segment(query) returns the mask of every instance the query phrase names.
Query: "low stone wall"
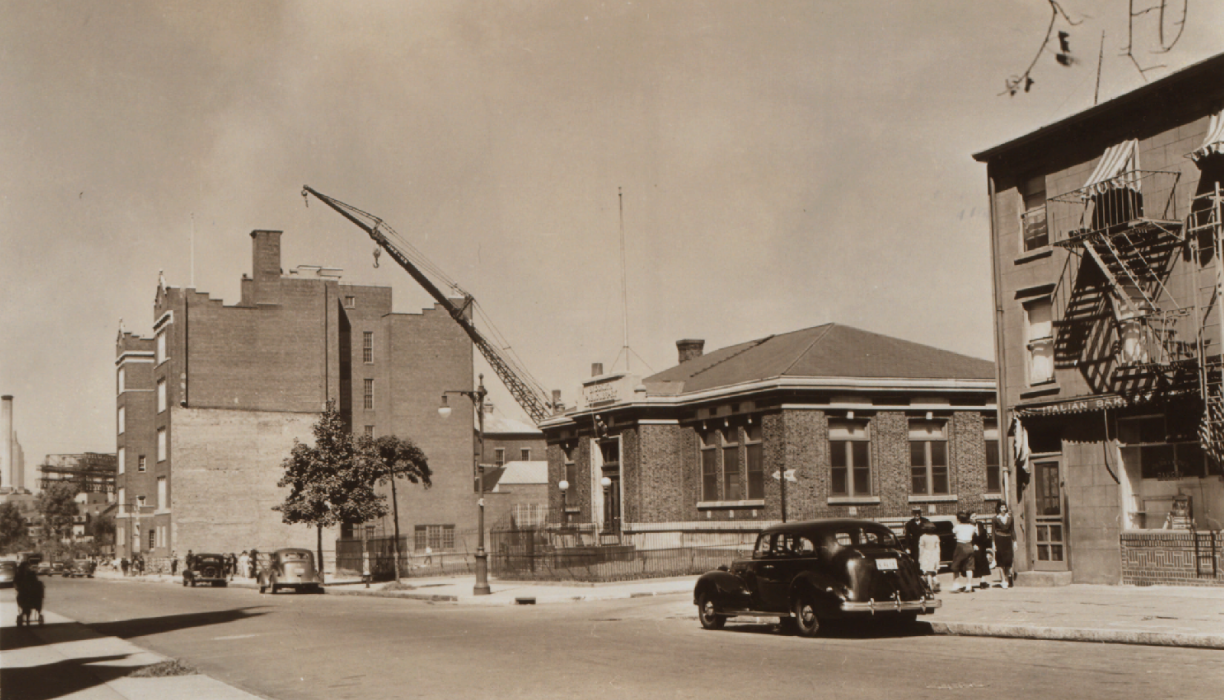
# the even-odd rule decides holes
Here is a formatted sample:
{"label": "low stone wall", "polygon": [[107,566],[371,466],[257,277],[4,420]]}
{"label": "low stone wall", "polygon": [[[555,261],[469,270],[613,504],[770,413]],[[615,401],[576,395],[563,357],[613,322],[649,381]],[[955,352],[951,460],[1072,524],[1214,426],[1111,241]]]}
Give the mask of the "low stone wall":
{"label": "low stone wall", "polygon": [[1156,530],[1131,530],[1121,532],[1122,584],[1143,586],[1162,585],[1224,586],[1224,558],[1221,553],[1224,548],[1224,531]]}

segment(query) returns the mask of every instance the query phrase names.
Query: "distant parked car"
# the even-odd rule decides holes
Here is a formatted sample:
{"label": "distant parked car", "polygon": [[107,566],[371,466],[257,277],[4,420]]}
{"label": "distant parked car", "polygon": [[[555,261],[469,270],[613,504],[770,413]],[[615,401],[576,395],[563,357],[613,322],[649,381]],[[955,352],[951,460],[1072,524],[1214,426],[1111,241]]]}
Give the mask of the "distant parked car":
{"label": "distant parked car", "polygon": [[13,587],[18,565],[15,561],[6,560],[0,562],[0,588],[5,587]]}
{"label": "distant parked car", "polygon": [[214,553],[202,553],[194,555],[191,566],[185,569],[183,573],[183,587],[189,586],[194,587],[198,584],[206,583],[215,586],[227,586],[225,575],[225,555]]}
{"label": "distant parked car", "polygon": [[85,577],[92,578],[96,569],[96,565],[93,561],[86,559],[79,559],[72,562],[70,567],[68,567],[64,575],[67,577]]}
{"label": "distant parked car", "polygon": [[316,569],[312,553],[309,549],[295,548],[284,548],[272,553],[268,566],[260,570],[258,577],[260,594],[266,591],[275,594],[280,588],[291,588],[296,591],[305,590],[317,593],[323,593],[323,578],[320,572]]}
{"label": "distant parked car", "polygon": [[803,636],[815,636],[827,620],[875,618],[909,622],[940,607],[912,558],[887,526],[868,520],[834,519],[776,525],[761,531],[751,559],[739,560],[700,577],[693,592],[700,622],[707,629],[720,629],[730,616],[774,616]]}

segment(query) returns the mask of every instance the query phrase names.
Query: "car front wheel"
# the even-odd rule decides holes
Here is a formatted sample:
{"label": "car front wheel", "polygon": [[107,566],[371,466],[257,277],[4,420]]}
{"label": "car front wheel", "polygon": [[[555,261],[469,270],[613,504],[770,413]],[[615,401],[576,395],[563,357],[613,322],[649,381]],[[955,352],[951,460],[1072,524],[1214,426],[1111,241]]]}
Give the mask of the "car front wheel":
{"label": "car front wheel", "polygon": [[710,630],[715,630],[723,628],[727,619],[725,615],[717,614],[715,606],[713,601],[709,595],[704,595],[699,599],[698,610],[698,614],[699,620],[703,628]]}
{"label": "car front wheel", "polygon": [[796,631],[800,636],[813,637],[820,633],[821,623],[817,610],[816,602],[811,595],[800,595],[796,600],[793,607],[794,617],[794,626]]}

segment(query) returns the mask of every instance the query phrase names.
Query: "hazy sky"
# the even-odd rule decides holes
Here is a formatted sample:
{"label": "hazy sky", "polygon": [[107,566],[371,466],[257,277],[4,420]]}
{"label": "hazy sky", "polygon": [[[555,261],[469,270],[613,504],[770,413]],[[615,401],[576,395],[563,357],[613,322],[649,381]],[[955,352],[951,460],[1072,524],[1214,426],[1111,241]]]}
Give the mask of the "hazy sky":
{"label": "hazy sky", "polygon": [[[1103,101],[1143,84],[1122,50],[1126,39],[1125,4],[1108,0],[1066,0],[1062,3],[1082,25],[1069,29],[1078,64],[1068,69],[1043,56],[1030,95],[999,97],[1005,78],[1029,65],[1051,13],[1045,0],[934,2],[279,2],[0,2],[0,281],[0,393],[15,395],[15,424],[31,472],[47,453],[115,450],[114,343],[121,317],[129,330],[149,334],[159,268],[172,286],[191,286],[194,216],[196,288],[233,305],[250,262],[251,229],[281,229],[284,268],[307,264],[342,267],[347,282],[393,286],[397,312],[417,311],[431,300],[387,258],[373,270],[370,240],[317,201],[305,208],[299,193],[303,183],[381,216],[476,297],[536,377],[572,405],[593,361],[611,367],[623,344],[617,187],[623,188],[632,371],[647,374],[675,365],[677,338],[704,338],[708,349],[833,321],[985,358],[993,358],[985,170],[970,155],[1092,105],[1100,32],[1106,31],[1100,90]],[[1138,28],[1139,57],[1158,77],[1224,50],[1224,4],[1191,0],[1189,27],[1173,52],[1155,56],[1152,20]],[[521,417],[506,391],[489,378],[500,411]]]}

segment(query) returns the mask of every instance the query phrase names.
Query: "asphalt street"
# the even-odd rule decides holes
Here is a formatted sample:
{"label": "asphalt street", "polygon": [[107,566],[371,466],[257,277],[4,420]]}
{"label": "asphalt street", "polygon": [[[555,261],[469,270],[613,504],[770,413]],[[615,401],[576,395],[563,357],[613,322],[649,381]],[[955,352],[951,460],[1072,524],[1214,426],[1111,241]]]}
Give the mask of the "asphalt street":
{"label": "asphalt street", "polygon": [[1216,698],[1224,682],[1224,654],[1208,650],[982,638],[921,636],[883,628],[839,630],[825,638],[804,639],[779,633],[772,624],[733,623],[717,633],[700,629],[688,595],[517,607],[469,607],[369,597],[293,594],[263,595],[246,588],[183,588],[162,583],[47,579],[47,608],[156,652],[181,659],[213,677],[253,693],[275,699],[402,698],[788,698],[801,697],[876,698],[1022,697],[1027,698]]}

